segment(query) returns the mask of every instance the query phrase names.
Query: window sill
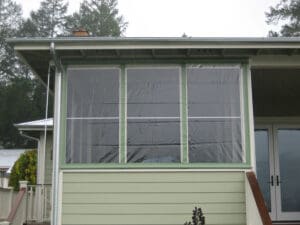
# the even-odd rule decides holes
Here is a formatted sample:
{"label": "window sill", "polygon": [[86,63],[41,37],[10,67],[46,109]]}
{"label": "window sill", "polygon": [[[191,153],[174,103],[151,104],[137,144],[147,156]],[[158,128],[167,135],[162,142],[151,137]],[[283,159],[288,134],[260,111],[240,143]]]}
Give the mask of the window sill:
{"label": "window sill", "polygon": [[68,164],[64,163],[65,164],[61,164],[60,168],[63,169],[251,169],[251,165],[247,163],[191,163],[187,164],[183,163],[129,163],[125,164],[117,163],[72,163]]}

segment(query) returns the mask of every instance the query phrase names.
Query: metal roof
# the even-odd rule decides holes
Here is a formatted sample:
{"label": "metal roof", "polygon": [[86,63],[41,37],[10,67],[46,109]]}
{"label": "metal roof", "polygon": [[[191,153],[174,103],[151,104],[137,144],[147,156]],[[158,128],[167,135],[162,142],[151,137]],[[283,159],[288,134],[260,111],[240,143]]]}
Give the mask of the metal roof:
{"label": "metal roof", "polygon": [[79,64],[86,63],[90,64],[107,63],[112,64],[117,61],[124,61],[137,62],[140,60],[162,61],[163,60],[179,60],[222,58],[236,58],[240,59],[260,55],[300,55],[300,37],[244,38],[202,37],[204,38],[181,38],[153,37],[149,38],[133,37],[60,37],[58,38],[11,38],[7,40],[14,48],[17,53],[32,68],[30,69],[45,82],[48,70],[49,62],[52,58],[50,51],[50,45],[54,46],[57,58],[64,64]]}
{"label": "metal roof", "polygon": [[4,169],[8,170],[5,172],[10,173],[11,170],[15,162],[20,156],[20,155],[26,151],[25,149],[0,149],[0,169]]}
{"label": "metal roof", "polygon": [[44,119],[32,121],[15,124],[15,128],[16,127],[21,131],[43,131],[46,125],[48,130],[52,130],[53,128],[53,118],[47,118],[49,119]]}
{"label": "metal roof", "polygon": [[245,42],[254,43],[275,43],[284,42],[288,43],[295,42],[300,42],[300,37],[65,37],[49,38],[35,37],[33,38],[8,38],[7,41],[11,43],[30,42],[78,42],[102,42],[100,41],[107,42],[145,42],[143,43],[150,42],[217,42],[224,43],[228,42],[239,43],[247,43]]}

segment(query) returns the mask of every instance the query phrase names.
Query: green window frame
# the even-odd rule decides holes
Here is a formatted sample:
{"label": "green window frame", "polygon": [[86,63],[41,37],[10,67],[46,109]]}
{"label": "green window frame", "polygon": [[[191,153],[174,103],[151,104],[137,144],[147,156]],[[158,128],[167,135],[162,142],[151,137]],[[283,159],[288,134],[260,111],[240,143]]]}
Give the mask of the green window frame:
{"label": "green window frame", "polygon": [[[202,162],[198,163],[188,163],[188,116],[187,89],[187,68],[192,65],[190,62],[178,63],[156,63],[142,62],[138,64],[134,63],[123,64],[119,63],[111,65],[103,65],[99,64],[95,65],[66,65],[62,78],[62,83],[61,120],[60,153],[60,167],[63,169],[88,169],[97,168],[101,169],[122,168],[163,168],[177,169],[184,168],[205,168],[210,169],[214,168],[235,169],[246,169],[251,167],[250,152],[250,123],[249,119],[248,92],[249,88],[248,85],[249,68],[248,64],[240,61],[232,62],[225,62],[221,61],[215,62],[204,62],[198,61],[197,64],[207,66],[239,66],[241,69],[241,80],[240,93],[241,103],[241,115],[242,119],[241,126],[244,158],[244,162],[240,163],[206,163]],[[180,123],[181,157],[181,163],[126,163],[127,153],[127,80],[126,69],[128,68],[141,67],[180,67]],[[67,69],[72,67],[83,68],[95,67],[100,68],[104,67],[107,68],[120,68],[120,80],[119,91],[120,95],[119,100],[119,163],[66,163],[66,128],[67,96]]]}

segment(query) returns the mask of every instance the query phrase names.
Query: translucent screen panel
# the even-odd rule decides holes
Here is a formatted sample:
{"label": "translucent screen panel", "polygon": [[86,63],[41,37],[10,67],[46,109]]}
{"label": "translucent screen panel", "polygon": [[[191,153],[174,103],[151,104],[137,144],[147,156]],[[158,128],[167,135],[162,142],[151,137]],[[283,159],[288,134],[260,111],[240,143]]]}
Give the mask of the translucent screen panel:
{"label": "translucent screen panel", "polygon": [[281,206],[283,212],[296,212],[300,211],[300,181],[299,177],[300,165],[300,129],[278,129],[278,149],[280,168],[280,175],[281,181],[280,185],[281,189]]}
{"label": "translucent screen panel", "polygon": [[240,121],[238,120],[207,119],[189,119],[189,162],[193,163],[200,162],[213,162],[236,163],[241,163],[243,160],[243,152],[241,151],[242,147]]}
{"label": "translucent screen panel", "polygon": [[189,161],[193,163],[202,162],[242,163],[244,160],[241,123],[240,96],[240,67],[187,67],[188,93],[188,117],[189,151]]}
{"label": "translucent screen panel", "polygon": [[70,117],[111,117],[118,116],[119,102],[119,69],[68,69],[67,74],[68,79],[67,116]]}
{"label": "translucent screen panel", "polygon": [[180,113],[179,100],[179,68],[132,68],[127,70],[127,113],[128,117],[179,117]]}
{"label": "translucent screen panel", "polygon": [[216,116],[236,116],[240,117],[240,69],[235,67],[231,68],[222,67],[220,68],[211,67],[206,68],[196,67],[192,67],[187,69],[188,77],[188,112],[190,117],[209,116],[209,117]]}
{"label": "translucent screen panel", "polygon": [[270,167],[269,163],[270,159],[269,152],[269,134],[267,129],[258,129],[256,130],[255,131],[255,139],[256,161],[256,172],[259,185],[263,195],[265,201],[268,208],[269,212],[271,211],[271,201],[270,182],[269,184],[270,178]]}
{"label": "translucent screen panel", "polygon": [[119,121],[119,77],[120,71],[116,68],[87,68],[79,69],[68,69],[67,74],[67,106],[66,161],[68,163],[75,163],[118,162]]}
{"label": "translucent screen panel", "polygon": [[67,129],[68,133],[67,138],[67,149],[66,162],[69,163],[118,163],[118,149],[119,129],[118,120],[114,119],[83,119],[81,120],[67,120]]}
{"label": "translucent screen panel", "polygon": [[180,162],[180,106],[179,101],[180,97],[179,90],[180,85],[179,78],[179,68],[173,67],[156,68],[133,68],[127,69],[127,157],[127,162],[137,163],[140,162],[148,163],[169,162]]}
{"label": "translucent screen panel", "polygon": [[128,122],[127,135],[128,139],[127,148],[127,161],[136,163],[140,162],[147,163],[167,163],[180,162],[180,124],[179,120],[169,119],[152,119],[136,120],[128,119],[127,124]]}

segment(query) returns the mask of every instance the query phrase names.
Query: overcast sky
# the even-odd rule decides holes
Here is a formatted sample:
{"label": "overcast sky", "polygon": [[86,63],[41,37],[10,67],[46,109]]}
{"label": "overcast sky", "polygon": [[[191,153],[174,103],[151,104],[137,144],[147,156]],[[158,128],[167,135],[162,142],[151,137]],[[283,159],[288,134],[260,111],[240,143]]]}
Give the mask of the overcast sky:
{"label": "overcast sky", "polygon": [[[119,13],[123,15],[125,19],[129,24],[124,36],[133,37],[178,37],[185,33],[189,36],[198,37],[265,37],[270,29],[278,30],[278,27],[266,25],[265,13],[270,6],[274,6],[281,0],[118,0]],[[28,16],[31,10],[36,10],[39,6],[40,0],[15,0],[22,4],[24,15]],[[81,0],[69,0],[69,11],[72,12],[78,10]]]}

